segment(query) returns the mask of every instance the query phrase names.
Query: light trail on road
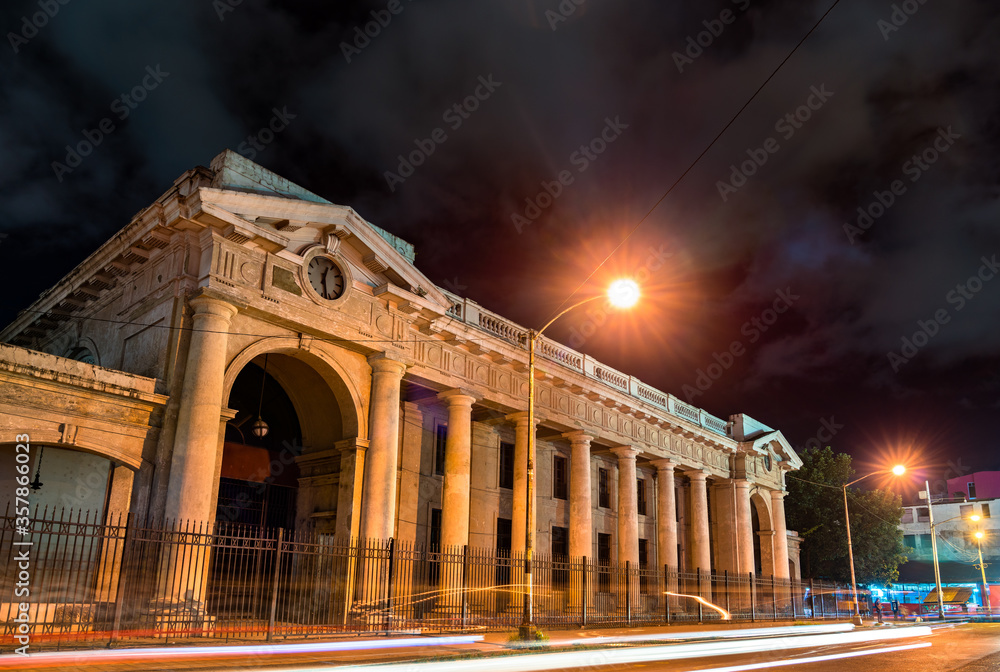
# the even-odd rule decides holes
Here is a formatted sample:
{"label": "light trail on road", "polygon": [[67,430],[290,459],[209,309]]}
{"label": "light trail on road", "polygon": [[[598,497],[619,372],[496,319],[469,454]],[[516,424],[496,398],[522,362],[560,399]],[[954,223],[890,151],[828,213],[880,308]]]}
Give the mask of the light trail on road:
{"label": "light trail on road", "polygon": [[[927,636],[932,630],[924,625],[891,630],[869,631],[856,631],[841,633],[757,639],[742,641],[728,641],[572,652],[525,654],[481,659],[434,662],[411,662],[399,664],[355,665],[340,667],[346,672],[388,672],[422,670],[430,672],[463,672],[473,667],[479,672],[530,672],[621,664],[645,663],[694,658],[769,652],[790,649],[855,644]],[[330,672],[329,666],[292,668],[283,672]]]}

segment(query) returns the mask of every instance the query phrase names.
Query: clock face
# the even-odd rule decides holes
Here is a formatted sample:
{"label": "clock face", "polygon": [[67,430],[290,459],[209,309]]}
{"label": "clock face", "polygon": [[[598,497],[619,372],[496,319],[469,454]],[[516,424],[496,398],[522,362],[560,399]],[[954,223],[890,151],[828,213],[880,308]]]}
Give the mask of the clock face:
{"label": "clock face", "polygon": [[317,256],[310,261],[308,267],[308,278],[313,289],[323,298],[329,300],[337,299],[344,293],[345,285],[345,279],[343,273],[333,260],[322,256]]}

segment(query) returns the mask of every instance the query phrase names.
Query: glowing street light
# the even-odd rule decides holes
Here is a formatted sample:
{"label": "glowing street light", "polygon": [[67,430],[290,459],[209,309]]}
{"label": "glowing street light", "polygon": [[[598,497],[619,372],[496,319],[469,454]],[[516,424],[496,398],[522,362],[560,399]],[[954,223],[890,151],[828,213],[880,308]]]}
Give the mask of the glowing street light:
{"label": "glowing street light", "polygon": [[[925,485],[926,499],[928,503],[928,515],[932,545],[932,555],[936,587],[936,593],[938,605],[938,614],[940,619],[944,620],[943,595],[940,574],[940,570],[936,539],[936,526],[942,524],[963,518],[962,516],[958,516],[936,523],[933,521],[933,508],[929,486],[929,481],[925,481]],[[977,514],[973,514],[967,518],[973,522],[978,522],[981,517]]]}
{"label": "glowing street light", "polygon": [[854,623],[859,626],[862,625],[859,608],[857,590],[849,516],[847,494],[847,488],[852,485],[871,476],[879,474],[890,473],[896,476],[902,475],[906,470],[903,465],[896,465],[890,470],[884,470],[872,472],[843,485],[842,487],[845,512],[845,516],[851,577],[854,608]]}
{"label": "glowing street light", "polygon": [[[981,594],[983,609],[988,609],[992,612],[989,596],[989,589],[985,575],[985,565],[982,554],[981,543],[985,536],[984,532],[980,530],[974,533],[977,542],[979,561],[978,567],[981,571],[983,592]],[[979,520],[981,516],[975,515],[970,518],[975,521]]]}
{"label": "glowing street light", "polygon": [[533,514],[534,506],[534,469],[533,458],[535,451],[535,425],[534,421],[535,393],[535,357],[536,341],[549,326],[563,315],[572,310],[589,302],[605,298],[616,308],[627,309],[635,305],[640,297],[640,291],[636,281],[629,279],[620,279],[611,283],[606,295],[597,295],[573,304],[556,315],[538,331],[529,330],[527,334],[529,353],[528,380],[528,433],[525,544],[525,556],[524,571],[527,590],[524,595],[522,622],[518,632],[521,639],[534,639],[533,604],[532,560],[534,544]]}

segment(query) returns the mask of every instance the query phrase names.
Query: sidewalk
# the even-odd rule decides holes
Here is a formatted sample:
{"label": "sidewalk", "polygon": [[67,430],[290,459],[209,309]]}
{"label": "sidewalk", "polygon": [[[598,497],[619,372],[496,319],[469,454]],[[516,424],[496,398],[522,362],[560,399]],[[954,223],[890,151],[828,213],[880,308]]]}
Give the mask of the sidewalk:
{"label": "sidewalk", "polygon": [[[439,661],[507,654],[520,649],[540,651],[550,648],[561,650],[576,646],[599,648],[621,645],[611,640],[625,638],[632,645],[654,642],[661,645],[677,642],[739,636],[742,630],[769,630],[797,625],[832,625],[837,622],[780,621],[775,623],[730,623],[692,624],[631,628],[595,628],[546,631],[550,641],[533,645],[523,645],[509,642],[513,632],[492,632],[479,635],[455,635],[463,639],[480,638],[473,642],[457,644],[441,644],[436,636],[393,636],[387,637],[353,636],[291,641],[268,644],[259,642],[208,643],[204,640],[171,641],[166,647],[162,641],[150,641],[153,646],[55,652],[37,652],[27,657],[0,656],[0,669],[88,671],[105,670],[110,672],[143,671],[152,669],[201,670],[218,668],[259,669],[293,665],[346,665],[368,663]],[[336,651],[320,650],[324,645],[344,647],[370,642],[375,646],[415,641],[431,645],[394,648],[342,650]]]}

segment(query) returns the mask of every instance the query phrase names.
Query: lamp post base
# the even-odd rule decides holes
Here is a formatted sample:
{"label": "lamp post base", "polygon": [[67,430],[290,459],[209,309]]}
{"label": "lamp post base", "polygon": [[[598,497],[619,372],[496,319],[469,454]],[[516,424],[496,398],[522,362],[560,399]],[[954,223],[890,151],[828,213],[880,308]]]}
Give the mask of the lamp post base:
{"label": "lamp post base", "polygon": [[518,639],[522,641],[535,641],[537,638],[537,628],[533,623],[527,624],[522,623],[518,629]]}
{"label": "lamp post base", "polygon": [[854,616],[852,619],[853,624],[856,626],[862,626],[863,622],[860,616]]}

